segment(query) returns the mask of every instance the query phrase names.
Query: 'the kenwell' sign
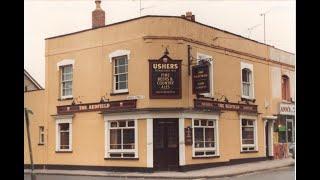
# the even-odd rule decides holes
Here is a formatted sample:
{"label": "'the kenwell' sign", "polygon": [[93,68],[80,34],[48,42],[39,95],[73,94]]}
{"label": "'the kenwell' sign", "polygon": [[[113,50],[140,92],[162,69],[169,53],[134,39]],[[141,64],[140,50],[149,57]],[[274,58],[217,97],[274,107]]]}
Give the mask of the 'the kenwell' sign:
{"label": "'the kenwell' sign", "polygon": [[138,100],[124,100],[120,101],[114,101],[98,103],[91,103],[83,104],[69,105],[57,106],[57,113],[60,114],[65,114],[79,112],[99,111],[109,110],[113,110],[128,109],[136,108],[136,101]]}
{"label": "'the kenwell' sign", "polygon": [[165,55],[160,58],[161,59],[155,60],[149,60],[149,93],[150,99],[180,99],[181,97],[181,60],[172,60],[169,56]]}
{"label": "'the kenwell' sign", "polygon": [[217,110],[226,110],[244,112],[257,113],[257,105],[245,104],[234,103],[224,102],[215,101],[207,100],[203,100],[195,99],[194,102],[194,107],[197,109]]}
{"label": "'the kenwell' sign", "polygon": [[193,94],[205,93],[209,93],[210,91],[210,87],[209,70],[209,66],[207,65],[198,65],[192,67],[192,78]]}

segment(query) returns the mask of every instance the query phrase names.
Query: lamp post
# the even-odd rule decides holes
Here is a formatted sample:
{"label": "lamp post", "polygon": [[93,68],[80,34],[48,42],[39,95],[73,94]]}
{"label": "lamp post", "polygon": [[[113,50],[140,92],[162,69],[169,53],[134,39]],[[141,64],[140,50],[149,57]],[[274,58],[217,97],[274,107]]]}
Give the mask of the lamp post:
{"label": "lamp post", "polygon": [[32,153],[31,142],[30,135],[29,120],[29,113],[33,114],[34,113],[30,110],[26,108],[24,108],[25,112],[25,115],[27,130],[28,143],[29,149],[30,160],[31,166],[31,180],[36,180],[34,173],[33,174],[34,169],[33,158]]}

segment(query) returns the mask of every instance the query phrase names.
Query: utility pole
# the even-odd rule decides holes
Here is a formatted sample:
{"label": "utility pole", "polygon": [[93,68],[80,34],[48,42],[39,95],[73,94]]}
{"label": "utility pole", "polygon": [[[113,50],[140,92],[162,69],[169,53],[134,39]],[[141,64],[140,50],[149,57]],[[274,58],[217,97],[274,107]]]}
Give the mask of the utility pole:
{"label": "utility pole", "polygon": [[270,12],[270,10],[266,12],[260,14],[260,16],[263,16],[264,18],[264,43],[266,43],[266,36],[265,23],[265,15]]}
{"label": "utility pole", "polygon": [[26,125],[27,129],[28,144],[29,148],[30,161],[31,165],[31,180],[36,180],[35,176],[33,171],[34,171],[33,157],[32,154],[31,142],[30,135],[29,120],[29,113],[33,114],[33,112],[32,111],[27,109],[28,108],[24,108],[25,112]]}

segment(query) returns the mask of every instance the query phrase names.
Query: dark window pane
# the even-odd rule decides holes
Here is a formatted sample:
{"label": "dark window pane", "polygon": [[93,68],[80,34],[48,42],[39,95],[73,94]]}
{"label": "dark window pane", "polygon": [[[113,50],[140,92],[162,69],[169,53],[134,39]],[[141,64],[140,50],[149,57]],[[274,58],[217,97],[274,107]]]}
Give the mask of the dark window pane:
{"label": "dark window pane", "polygon": [[213,126],[214,122],[213,124],[213,121],[209,121],[208,124],[208,126]]}
{"label": "dark window pane", "polygon": [[248,125],[253,125],[253,120],[248,120]]}
{"label": "dark window pane", "polygon": [[198,147],[204,147],[204,142],[203,144],[204,139],[203,134],[203,128],[196,128],[194,129],[195,133],[195,145],[196,149]]}
{"label": "dark window pane", "polygon": [[64,131],[69,130],[69,123],[60,123],[59,126],[60,127],[60,131]]}
{"label": "dark window pane", "polygon": [[131,153],[123,153],[123,157],[135,157],[135,154]]}
{"label": "dark window pane", "polygon": [[247,120],[246,119],[242,119],[242,126],[248,125],[247,124]]}
{"label": "dark window pane", "polygon": [[123,149],[132,149],[136,148],[134,146],[135,135],[134,137],[134,129],[123,129]]}
{"label": "dark window pane", "polygon": [[110,157],[121,157],[121,154],[119,153],[110,153]]}
{"label": "dark window pane", "polygon": [[199,126],[199,120],[194,120],[194,124],[195,126]]}
{"label": "dark window pane", "polygon": [[110,132],[110,149],[121,149],[121,130],[119,129],[111,129]]}
{"label": "dark window pane", "polygon": [[111,122],[111,127],[117,127],[117,122]]}
{"label": "dark window pane", "polygon": [[60,145],[62,146],[69,145],[69,132],[61,132],[60,135]]}
{"label": "dark window pane", "polygon": [[198,156],[204,155],[204,152],[195,152],[195,155]]}
{"label": "dark window pane", "polygon": [[128,127],[134,127],[134,121],[128,121]]}
{"label": "dark window pane", "polygon": [[119,82],[119,89],[127,89],[127,82]]}
{"label": "dark window pane", "polygon": [[119,127],[126,127],[126,121],[119,121]]}
{"label": "dark window pane", "polygon": [[250,72],[250,70],[245,68],[243,69],[242,70],[242,81],[245,82],[249,82]]}
{"label": "dark window pane", "polygon": [[201,120],[201,126],[206,126],[207,124],[207,120]]}
{"label": "dark window pane", "polygon": [[249,150],[254,150],[254,147],[250,147]]}
{"label": "dark window pane", "polygon": [[204,154],[209,155],[215,155],[215,151],[208,151]]}

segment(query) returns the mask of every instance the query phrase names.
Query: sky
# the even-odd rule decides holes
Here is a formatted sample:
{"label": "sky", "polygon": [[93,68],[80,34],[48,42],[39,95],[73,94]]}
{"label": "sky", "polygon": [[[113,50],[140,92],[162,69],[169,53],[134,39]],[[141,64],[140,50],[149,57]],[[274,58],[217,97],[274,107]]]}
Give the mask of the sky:
{"label": "sky", "polygon": [[[179,16],[190,10],[195,16],[196,21],[205,24],[262,42],[264,41],[264,19],[260,14],[266,12],[265,19],[266,43],[289,52],[296,53],[296,2],[293,0],[265,0],[180,0],[141,0],[141,16],[148,15],[164,15]],[[45,80],[45,38],[78,31],[91,28],[91,13],[95,8],[94,0],[24,0],[24,67],[44,88]],[[140,16],[140,0],[102,0],[101,6],[106,13],[106,24],[110,24],[138,17]]]}

